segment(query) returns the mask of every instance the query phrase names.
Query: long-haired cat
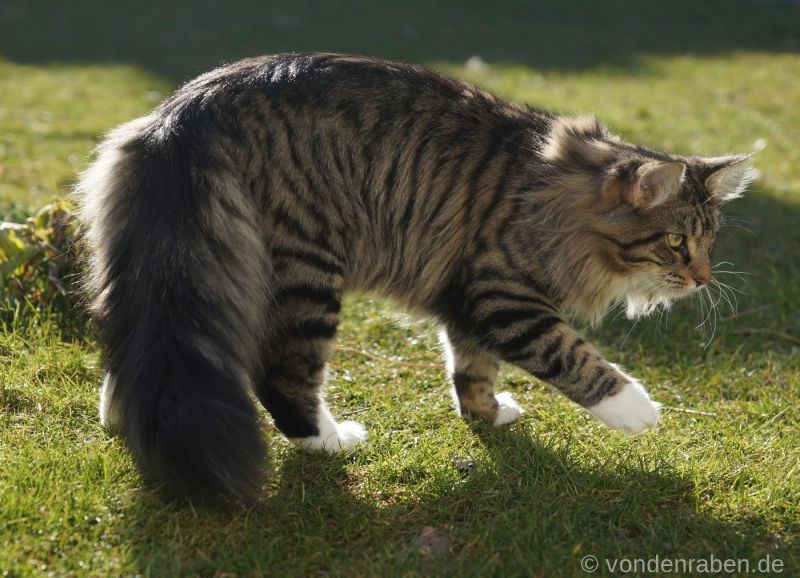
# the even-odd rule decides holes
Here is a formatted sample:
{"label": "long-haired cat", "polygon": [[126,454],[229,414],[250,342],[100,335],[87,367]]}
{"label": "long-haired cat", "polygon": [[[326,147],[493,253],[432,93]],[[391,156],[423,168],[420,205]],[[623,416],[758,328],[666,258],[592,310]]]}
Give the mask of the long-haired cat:
{"label": "long-haired cat", "polygon": [[112,131],[78,186],[91,256],[89,284],[108,369],[101,393],[101,421],[123,435],[142,469],[185,495],[248,497],[259,490],[265,449],[251,392],[265,405],[281,432],[302,448],[332,452],[352,449],[367,436],[359,423],[335,421],[321,396],[327,362],[333,350],[342,297],[348,291],[374,291],[439,320],[450,374],[460,412],[500,425],[516,420],[521,411],[508,392],[494,392],[499,360],[514,364],[552,385],[611,427],[637,434],[656,425],[660,411],[639,382],[602,357],[564,318],[595,320],[614,302],[627,297],[630,315],[642,314],[702,288],[710,279],[709,253],[720,224],[720,205],[741,194],[752,175],[745,155],[704,158],[670,155],[622,141],[592,117],[569,118],[514,104],[421,67],[336,54],[289,54],[246,60],[212,71],[186,84],[150,114]]}

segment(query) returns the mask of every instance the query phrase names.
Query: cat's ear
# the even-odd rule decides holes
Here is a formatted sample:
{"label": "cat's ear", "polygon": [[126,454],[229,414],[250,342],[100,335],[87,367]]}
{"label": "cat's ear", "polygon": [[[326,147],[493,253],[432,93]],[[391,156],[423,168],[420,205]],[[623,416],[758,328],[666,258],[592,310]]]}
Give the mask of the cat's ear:
{"label": "cat's ear", "polygon": [[680,162],[673,162],[655,161],[643,164],[637,171],[635,181],[627,187],[623,194],[626,201],[634,207],[640,209],[649,209],[659,205],[679,192],[684,176],[686,165]]}
{"label": "cat's ear", "polygon": [[741,196],[751,182],[756,178],[758,173],[752,166],[751,159],[753,155],[732,155],[728,156],[706,159],[702,160],[713,171],[705,180],[705,186],[711,195],[723,202],[729,201]]}

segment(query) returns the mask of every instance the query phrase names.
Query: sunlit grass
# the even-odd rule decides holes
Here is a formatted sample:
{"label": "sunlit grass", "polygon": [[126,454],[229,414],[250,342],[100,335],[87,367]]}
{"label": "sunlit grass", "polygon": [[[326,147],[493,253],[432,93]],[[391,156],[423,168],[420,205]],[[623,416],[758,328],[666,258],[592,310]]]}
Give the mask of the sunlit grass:
{"label": "sunlit grass", "polygon": [[[594,112],[630,140],[687,153],[759,152],[755,163],[762,175],[749,198],[730,207],[753,232],[731,229],[721,240],[716,256],[753,275],[730,281],[739,289],[739,319],[727,318],[712,340],[697,324],[696,304],[684,303],[665,319],[643,321],[626,337],[632,325],[621,318],[590,334],[607,354],[643,380],[667,407],[659,431],[631,440],[611,432],[522,372],[506,368],[503,381],[526,410],[521,422],[503,430],[466,423],[453,413],[433,327],[423,323],[397,323],[384,303],[350,298],[327,394],[335,413],[365,423],[371,442],[351,457],[305,456],[284,442],[265,417],[265,433],[270,439],[273,472],[258,505],[225,512],[185,504],[165,503],[154,489],[143,484],[121,442],[102,431],[96,419],[96,388],[101,375],[94,343],[64,343],[46,317],[6,328],[0,337],[0,566],[11,575],[351,575],[580,575],[579,558],[662,557],[781,558],[787,577],[800,571],[800,414],[800,329],[796,313],[800,300],[797,251],[800,246],[800,153],[796,143],[800,128],[800,61],[795,55],[740,53],[727,56],[646,58],[633,69],[597,68],[571,72],[539,71],[526,66],[489,62],[487,68],[433,61],[442,71],[467,78],[509,98],[565,112]],[[18,216],[54,196],[64,196],[102,132],[149,110],[175,83],[131,66],[26,66],[4,61],[0,66],[0,215]],[[451,538],[450,550],[438,556],[422,557],[412,543],[426,525],[439,528]],[[465,476],[454,466],[454,457],[473,459],[477,469]]]}

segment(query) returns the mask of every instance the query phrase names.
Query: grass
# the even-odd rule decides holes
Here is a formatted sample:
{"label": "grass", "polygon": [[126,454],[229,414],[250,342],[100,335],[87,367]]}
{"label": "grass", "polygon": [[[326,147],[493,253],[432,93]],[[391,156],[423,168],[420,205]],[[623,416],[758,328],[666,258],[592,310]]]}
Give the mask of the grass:
{"label": "grass", "polygon": [[[792,3],[736,2],[719,11],[690,1],[654,5],[610,2],[605,15],[593,3],[528,7],[465,8],[460,4],[373,3],[361,10],[335,2],[273,5],[203,2],[154,7],[146,3],[61,3],[8,0],[0,8],[0,218],[20,218],[54,196],[64,196],[102,132],[149,109],[183,79],[224,59],[250,53],[312,48],[347,50],[429,63],[450,74],[465,77],[507,97],[563,111],[593,111],[628,139],[683,152],[719,153],[763,148],[755,161],[762,175],[747,198],[730,205],[730,212],[749,229],[730,228],[721,236],[715,258],[747,276],[719,275],[737,288],[739,316],[698,330],[698,303],[680,303],[670,315],[637,323],[616,319],[586,333],[613,359],[641,378],[667,409],[659,431],[630,440],[607,430],[531,377],[505,367],[502,382],[527,410],[520,422],[500,430],[463,421],[453,413],[432,325],[399,318],[385,302],[350,297],[327,392],[335,413],[365,423],[371,443],[350,457],[308,456],[288,446],[265,417],[272,473],[259,504],[227,512],[163,500],[157,490],[142,483],[122,443],[101,430],[96,418],[96,394],[101,372],[93,339],[65,340],[47,312],[33,312],[6,325],[0,335],[0,571],[11,576],[66,575],[484,576],[581,575],[582,556],[597,555],[603,576],[612,574],[604,561],[624,558],[721,559],[781,560],[786,577],[800,573],[800,306],[800,152],[795,143],[800,130],[800,62],[796,26],[800,10]],[[414,540],[430,525],[451,540],[443,554],[422,555]],[[454,458],[474,460],[472,473],[458,471]],[[464,65],[474,53],[484,58],[489,67]]]}

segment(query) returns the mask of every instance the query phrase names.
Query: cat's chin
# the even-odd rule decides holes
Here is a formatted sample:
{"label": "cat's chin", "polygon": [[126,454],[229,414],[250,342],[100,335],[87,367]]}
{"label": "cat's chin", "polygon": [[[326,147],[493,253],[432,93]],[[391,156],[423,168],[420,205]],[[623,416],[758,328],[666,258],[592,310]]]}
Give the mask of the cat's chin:
{"label": "cat's chin", "polygon": [[627,297],[627,303],[626,314],[629,319],[636,319],[649,316],[660,308],[665,310],[669,309],[674,301],[679,296],[665,295],[640,295],[632,295]]}

